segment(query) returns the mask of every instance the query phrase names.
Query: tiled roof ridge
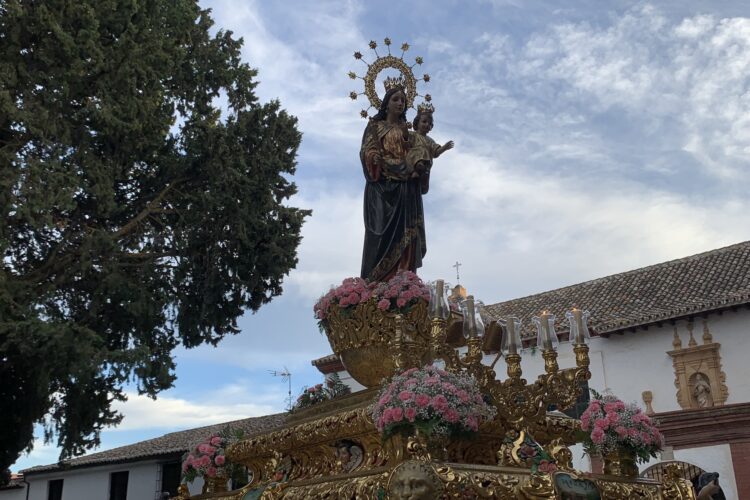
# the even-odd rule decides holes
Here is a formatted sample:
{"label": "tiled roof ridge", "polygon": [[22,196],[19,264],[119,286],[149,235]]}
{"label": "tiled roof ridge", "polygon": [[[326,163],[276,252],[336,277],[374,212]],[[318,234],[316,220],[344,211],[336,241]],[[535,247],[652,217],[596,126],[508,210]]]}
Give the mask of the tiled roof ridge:
{"label": "tiled roof ridge", "polygon": [[523,300],[541,295],[554,293],[564,291],[573,288],[578,288],[586,285],[590,285],[605,281],[617,277],[623,277],[629,275],[633,275],[668,267],[693,260],[697,260],[702,259],[711,254],[723,253],[738,247],[746,246],[750,248],[750,241],[744,241],[738,243],[679,258],[621,272],[577,283],[572,284],[557,288],[510,299],[490,304],[495,305]]}
{"label": "tiled roof ridge", "polygon": [[550,310],[559,320],[559,334],[567,330],[564,312],[574,305],[590,311],[591,315],[589,326],[595,332],[601,335],[652,325],[750,304],[750,240],[704,252],[526,296],[487,305],[486,312],[495,320],[512,314],[522,319],[522,337],[529,338],[537,335],[530,319],[544,309]]}
{"label": "tiled roof ridge", "polygon": [[213,428],[220,428],[234,424],[241,428],[256,423],[261,425],[257,428],[247,429],[247,437],[277,427],[281,424],[286,413],[277,413],[268,415],[252,417],[171,432],[152,438],[72,458],[53,464],[34,466],[20,472],[27,474],[46,472],[62,468],[104,465],[112,463],[118,463],[173,454],[187,451],[201,439],[198,435],[203,431]]}

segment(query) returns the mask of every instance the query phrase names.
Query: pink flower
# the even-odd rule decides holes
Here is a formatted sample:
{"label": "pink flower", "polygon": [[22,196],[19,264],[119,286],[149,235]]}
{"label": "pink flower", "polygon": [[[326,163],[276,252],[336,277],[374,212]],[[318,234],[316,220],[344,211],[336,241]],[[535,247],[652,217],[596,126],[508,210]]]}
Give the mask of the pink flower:
{"label": "pink flower", "polygon": [[641,435],[641,440],[642,440],[644,444],[649,445],[652,443],[652,439],[650,435],[646,432],[642,432]]}
{"label": "pink flower", "polygon": [[392,420],[392,409],[390,408],[386,408],[388,409],[385,409],[382,415],[382,418],[383,424],[387,424],[391,422]]}
{"label": "pink flower", "polygon": [[417,394],[415,397],[415,402],[418,407],[422,408],[427,407],[430,401],[430,397],[428,395],[424,394]]}
{"label": "pink flower", "polygon": [[400,407],[396,407],[391,410],[391,414],[393,422],[398,422],[402,420],[404,415],[403,411]]}
{"label": "pink flower", "polygon": [[469,416],[467,419],[467,426],[473,431],[477,431],[478,429],[478,422],[475,416]]}
{"label": "pink flower", "polygon": [[407,302],[407,300],[403,298],[398,298],[396,303],[397,305],[397,307],[402,308],[406,306]]}
{"label": "pink flower", "polygon": [[439,378],[436,376],[432,376],[424,379],[424,384],[427,386],[431,386],[435,385],[439,383]]}
{"label": "pink flower", "polygon": [[538,470],[541,472],[549,473],[557,470],[557,466],[553,463],[546,460],[541,460],[538,466]]}
{"label": "pink flower", "polygon": [[224,455],[217,455],[214,460],[215,464],[218,466],[222,466],[224,465],[226,460]]}
{"label": "pink flower", "polygon": [[450,408],[445,411],[444,416],[444,417],[447,421],[451,423],[455,423],[459,421],[460,417],[459,413],[454,409]]}
{"label": "pink flower", "polygon": [[604,439],[604,433],[601,429],[597,428],[596,428],[592,431],[591,435],[591,439],[595,444],[599,444],[603,443]]}
{"label": "pink flower", "polygon": [[452,384],[447,382],[442,383],[442,385],[444,391],[454,394],[457,392],[457,388]]}
{"label": "pink flower", "polygon": [[349,303],[353,305],[358,304],[360,300],[360,299],[359,295],[355,292],[353,292],[349,294],[348,299]]}
{"label": "pink flower", "polygon": [[378,402],[378,404],[382,406],[388,404],[391,400],[392,398],[390,394],[386,394],[382,396]]}
{"label": "pink flower", "polygon": [[445,410],[448,406],[448,402],[444,395],[439,394],[435,396],[431,399],[431,406],[439,411]]}
{"label": "pink flower", "polygon": [[206,472],[208,476],[212,478],[215,477],[216,477],[217,471],[217,470],[215,467],[211,466],[209,467],[208,467]]}
{"label": "pink flower", "polygon": [[601,419],[597,419],[594,423],[594,425],[595,429],[606,430],[609,426],[609,421],[605,418]]}
{"label": "pink flower", "polygon": [[205,455],[206,456],[201,457],[199,466],[207,467],[208,466],[211,464],[211,460],[209,456]]}
{"label": "pink flower", "polygon": [[384,418],[381,416],[378,420],[376,424],[378,430],[382,432],[384,428],[385,424]]}
{"label": "pink flower", "polygon": [[460,400],[464,403],[469,403],[470,399],[469,395],[465,390],[461,389],[456,394]]}
{"label": "pink flower", "polygon": [[413,393],[409,391],[401,391],[398,396],[400,400],[405,402],[410,400],[414,397],[414,393]]}
{"label": "pink flower", "polygon": [[584,412],[581,417],[581,429],[584,431],[588,431],[590,428],[590,415]]}
{"label": "pink flower", "polygon": [[377,307],[381,310],[385,311],[386,310],[390,307],[390,302],[387,298],[383,298],[378,302]]}
{"label": "pink flower", "polygon": [[619,420],[619,417],[617,413],[611,412],[606,414],[606,417],[608,421],[611,426],[617,424]]}
{"label": "pink flower", "polygon": [[615,431],[619,436],[619,437],[623,439],[627,437],[628,433],[628,431],[625,427],[621,426],[616,426]]}
{"label": "pink flower", "polygon": [[406,419],[410,422],[414,422],[417,413],[415,408],[410,407],[405,410],[405,415]]}

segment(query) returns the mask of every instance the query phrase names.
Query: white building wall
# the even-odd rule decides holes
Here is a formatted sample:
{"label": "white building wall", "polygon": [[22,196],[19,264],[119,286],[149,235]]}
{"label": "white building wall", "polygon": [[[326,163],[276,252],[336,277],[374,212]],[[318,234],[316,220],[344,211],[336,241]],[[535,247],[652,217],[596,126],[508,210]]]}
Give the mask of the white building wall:
{"label": "white building wall", "polygon": [[26,500],[26,487],[24,484],[24,487],[20,488],[6,489],[0,490],[0,500]]}
{"label": "white building wall", "polygon": [[29,500],[47,500],[49,480],[64,479],[62,500],[105,500],[109,499],[110,473],[129,470],[127,500],[152,500],[157,498],[157,484],[160,480],[158,462],[133,462],[135,463],[106,466],[73,469],[62,472],[58,471],[47,474],[34,474],[27,476],[27,480],[30,484]]}

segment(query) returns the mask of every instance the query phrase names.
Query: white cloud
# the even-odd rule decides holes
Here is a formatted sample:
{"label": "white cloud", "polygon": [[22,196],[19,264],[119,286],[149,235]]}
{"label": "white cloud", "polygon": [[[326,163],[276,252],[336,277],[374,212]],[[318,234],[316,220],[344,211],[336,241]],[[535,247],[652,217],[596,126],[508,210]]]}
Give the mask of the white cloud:
{"label": "white cloud", "polygon": [[141,429],[183,429],[208,425],[256,416],[266,415],[281,411],[277,394],[267,394],[250,391],[246,385],[230,384],[217,389],[199,400],[191,400],[160,395],[156,401],[134,392],[127,393],[128,401],[116,403],[112,406],[124,415],[122,423],[111,431],[129,431]]}
{"label": "white cloud", "polygon": [[705,15],[685,18],[678,22],[671,21],[655,7],[645,5],[633,9],[606,27],[595,27],[585,23],[564,23],[531,37],[517,66],[520,75],[527,79],[561,83],[566,96],[578,101],[578,106],[593,106],[592,111],[603,112],[616,108],[652,126],[657,140],[676,142],[678,147],[691,154],[709,174],[735,181],[744,178],[750,163],[750,44],[750,18],[719,19]]}

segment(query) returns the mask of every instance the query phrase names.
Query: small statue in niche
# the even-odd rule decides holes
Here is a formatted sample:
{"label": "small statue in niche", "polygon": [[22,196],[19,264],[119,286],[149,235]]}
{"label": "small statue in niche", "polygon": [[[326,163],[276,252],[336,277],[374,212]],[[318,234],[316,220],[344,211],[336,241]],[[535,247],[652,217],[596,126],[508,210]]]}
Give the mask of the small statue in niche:
{"label": "small statue in niche", "polygon": [[705,408],[712,407],[714,404],[713,398],[711,392],[711,387],[709,379],[705,374],[698,372],[693,376],[692,393],[699,408]]}
{"label": "small statue in niche", "polygon": [[362,447],[353,441],[349,440],[341,440],[336,443],[336,456],[339,468],[342,472],[347,473],[355,469],[362,464],[364,455]]}

